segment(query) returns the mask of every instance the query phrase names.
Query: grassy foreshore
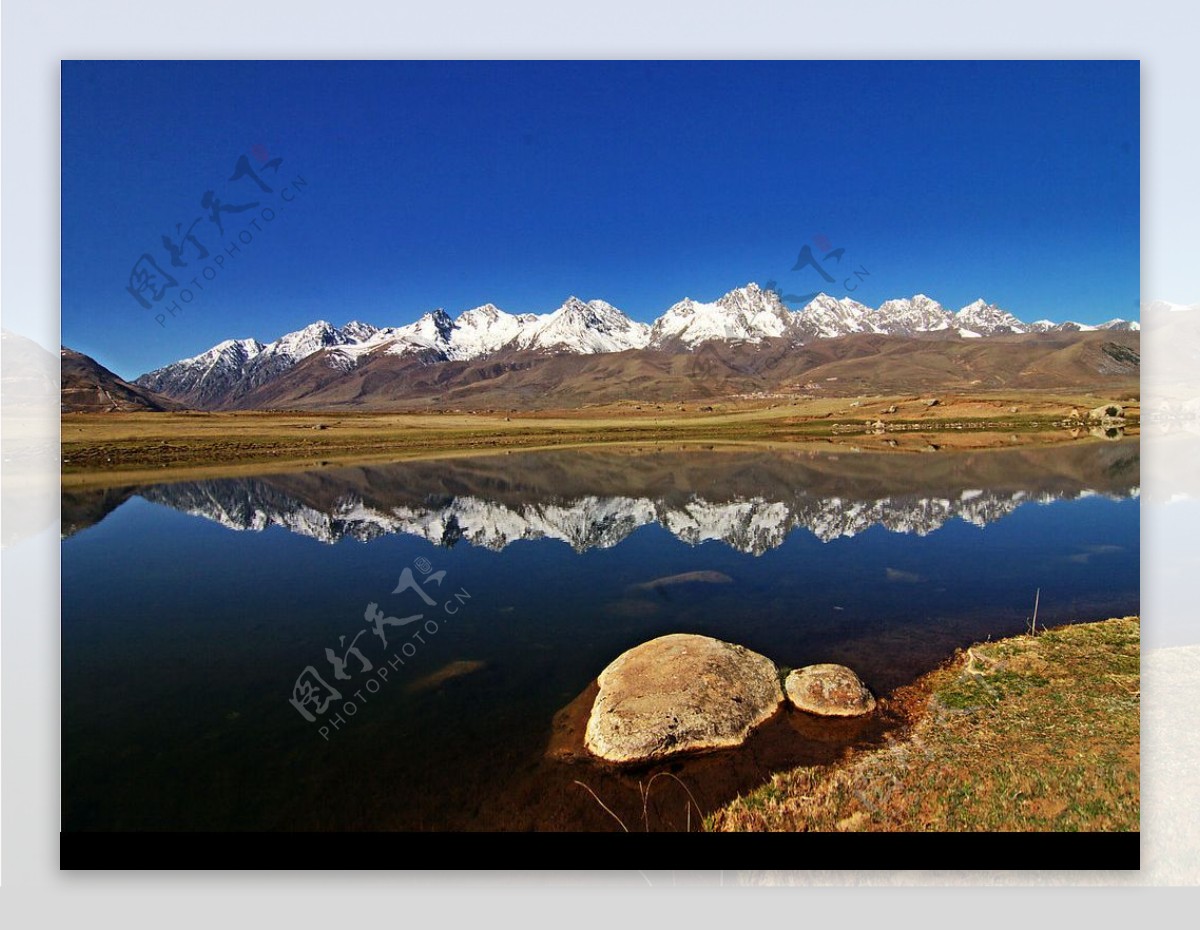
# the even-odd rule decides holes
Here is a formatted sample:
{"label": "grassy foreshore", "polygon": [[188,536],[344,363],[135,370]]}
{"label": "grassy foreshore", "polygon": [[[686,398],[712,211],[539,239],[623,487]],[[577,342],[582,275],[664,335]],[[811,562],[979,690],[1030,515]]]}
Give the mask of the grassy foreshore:
{"label": "grassy foreshore", "polygon": [[711,830],[858,831],[1131,831],[1139,829],[1139,787],[1140,623],[1136,616],[1072,626],[976,645],[895,698],[911,707],[914,722],[909,732],[886,747],[857,754],[830,768],[801,768],[775,775],[768,783],[710,815],[705,826]]}
{"label": "grassy foreshore", "polygon": [[[914,395],[859,398],[755,398],[709,404],[665,405],[632,402],[562,411],[461,411],[416,413],[306,412],[68,413],[61,416],[63,485],[74,486],[188,478],[238,471],[284,470],[338,462],[379,461],[447,454],[605,444],[722,443],[784,443],[814,441],[867,448],[928,451],[931,444],[950,450],[1065,440],[1072,434],[1064,426],[1073,411],[1086,411],[1104,400],[1086,395],[980,394],[931,397]],[[1135,426],[1137,406],[1128,408]]]}

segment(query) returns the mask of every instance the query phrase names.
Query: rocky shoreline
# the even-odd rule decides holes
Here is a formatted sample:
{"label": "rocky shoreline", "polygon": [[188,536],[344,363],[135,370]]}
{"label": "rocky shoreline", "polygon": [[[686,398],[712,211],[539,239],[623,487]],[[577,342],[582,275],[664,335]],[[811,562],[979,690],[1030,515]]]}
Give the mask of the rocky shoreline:
{"label": "rocky shoreline", "polygon": [[[692,634],[668,634],[626,650],[556,717],[546,759],[552,764],[571,763],[581,793],[597,788],[624,828],[670,829],[809,831],[882,830],[1137,830],[1140,619],[1126,618],[1071,625],[979,644],[960,650],[934,671],[877,699],[851,669],[827,663],[789,671],[742,646]],[[656,807],[651,788],[660,777],[670,778],[653,791],[670,791],[683,807],[718,770],[747,768],[764,771],[760,785],[696,811],[686,819],[652,821]],[[797,740],[823,743],[831,753],[823,760],[791,767],[768,758]],[[616,788],[623,783],[642,799],[620,808]]]}

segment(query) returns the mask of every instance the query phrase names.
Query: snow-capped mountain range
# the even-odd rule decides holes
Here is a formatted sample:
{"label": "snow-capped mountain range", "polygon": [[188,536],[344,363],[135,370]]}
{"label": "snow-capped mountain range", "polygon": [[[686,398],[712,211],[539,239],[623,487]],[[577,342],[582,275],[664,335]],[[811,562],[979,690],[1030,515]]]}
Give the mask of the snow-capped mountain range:
{"label": "snow-capped mountain range", "polygon": [[[781,545],[793,531],[805,529],[823,542],[852,537],[876,525],[894,533],[928,535],[955,518],[980,527],[1006,516],[1023,505],[1096,495],[1089,489],[1060,493],[967,489],[952,497],[910,495],[860,500],[838,497],[816,497],[800,491],[785,501],[759,496],[711,502],[698,495],[681,505],[639,496],[583,496],[576,499],[510,504],[470,495],[448,498],[423,506],[401,505],[389,508],[369,505],[359,495],[348,492],[323,511],[285,494],[254,478],[157,485],[138,492],[148,500],[242,531],[262,531],[274,525],[331,544],[348,537],[364,541],[390,534],[410,534],[444,546],[461,542],[498,551],[519,540],[555,539],[580,552],[615,546],[643,526],[656,523],[690,546],[717,540],[738,551],[760,555]],[[1135,485],[1122,493],[1104,495],[1116,498],[1139,495]]]}
{"label": "snow-capped mountain range", "polygon": [[378,354],[407,357],[431,363],[482,358],[504,351],[589,355],[639,349],[690,351],[711,340],[755,344],[779,338],[797,344],[860,333],[910,336],[925,333],[943,333],[949,337],[978,338],[996,335],[1104,329],[1139,330],[1139,323],[1115,319],[1098,326],[1043,320],[1027,325],[1007,311],[979,299],[953,313],[925,294],[885,301],[877,310],[850,299],[820,294],[798,312],[785,307],[778,293],[751,283],[708,303],[686,298],[670,307],[652,324],[636,322],[606,301],[571,298],[550,314],[510,314],[489,303],[452,317],[440,308],[405,326],[380,328],[357,320],[339,327],[321,320],[266,344],[253,339],[227,340],[192,358],[184,359],[138,377],[136,384],[171,397],[187,396],[197,403],[250,392],[323,350],[327,367],[347,371],[356,368],[364,356]]}

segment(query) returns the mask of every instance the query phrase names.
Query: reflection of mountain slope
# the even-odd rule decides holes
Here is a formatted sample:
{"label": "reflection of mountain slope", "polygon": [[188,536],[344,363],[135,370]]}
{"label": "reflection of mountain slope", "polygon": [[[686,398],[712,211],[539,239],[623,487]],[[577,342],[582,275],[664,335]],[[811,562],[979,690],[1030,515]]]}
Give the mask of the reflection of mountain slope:
{"label": "reflection of mountain slope", "polygon": [[103,520],[107,515],[121,506],[137,492],[135,488],[126,487],[113,489],[62,491],[61,496],[60,524],[62,539],[71,536]]}
{"label": "reflection of mountain slope", "polygon": [[[690,546],[716,539],[740,551],[762,555],[800,528],[825,541],[854,536],[876,525],[896,533],[926,535],[956,518],[981,527],[1030,502],[1043,503],[1095,494],[1120,498],[1138,494],[1139,453],[1136,441],[1079,443],[1064,447],[929,457],[894,454],[826,454],[810,452],[680,452],[637,455],[614,451],[546,452],[488,458],[341,469],[249,479],[226,479],[137,488],[143,498],[241,530],[261,530],[274,525],[330,544],[346,537],[362,540],[398,533],[415,535],[440,545],[468,544],[498,550],[519,540],[556,539],[579,551],[615,546],[640,527],[656,523]],[[82,503],[72,500],[73,525],[79,526]]]}
{"label": "reflection of mountain slope", "polygon": [[855,536],[876,525],[896,533],[927,535],[955,517],[981,527],[1032,501],[1042,503],[1094,493],[1087,489],[1075,495],[984,494],[970,499],[925,498],[855,501],[838,498],[812,500],[799,493],[793,501],[743,500],[721,503],[696,498],[679,508],[667,508],[647,498],[584,498],[573,502],[516,507],[467,496],[422,508],[399,507],[389,512],[374,510],[356,498],[348,498],[333,512],[323,513],[296,501],[271,502],[271,491],[256,499],[256,482],[238,480],[155,487],[140,492],[149,500],[213,520],[235,530],[259,530],[278,525],[295,533],[331,543],[346,537],[367,540],[381,535],[401,533],[418,536],[440,545],[452,545],[460,541],[497,551],[518,540],[553,539],[565,542],[578,551],[615,546],[640,527],[656,522],[690,545],[718,539],[738,551],[761,554],[780,545],[796,529],[804,528],[823,541]]}

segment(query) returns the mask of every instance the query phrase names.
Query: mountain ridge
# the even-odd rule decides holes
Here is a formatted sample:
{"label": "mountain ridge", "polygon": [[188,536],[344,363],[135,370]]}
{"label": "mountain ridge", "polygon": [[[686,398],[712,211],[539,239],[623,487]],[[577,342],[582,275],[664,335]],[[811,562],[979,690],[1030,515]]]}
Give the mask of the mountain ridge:
{"label": "mountain ridge", "polygon": [[918,337],[932,335],[958,340],[1029,334],[1138,331],[1139,324],[1117,319],[1099,326],[1043,321],[1027,325],[1011,313],[981,298],[954,312],[924,294],[892,299],[874,309],[851,299],[820,294],[799,311],[787,309],[778,293],[751,282],[707,303],[687,297],[671,306],[651,324],[636,322],[604,300],[571,297],[549,314],[511,314],[489,303],[465,310],[454,318],[441,307],[404,326],[387,328],[353,320],[340,328],[322,319],[267,344],[253,339],[225,340],[204,352],[144,374],[133,383],[176,401],[207,409],[252,406],[254,397],[265,394],[282,399],[270,386],[304,368],[315,382],[326,380],[322,374],[313,375],[310,359],[316,356],[335,378],[350,376],[361,368],[379,371],[390,366],[427,368],[444,363],[478,363],[497,358],[498,371],[532,356],[596,356],[635,351],[691,355],[713,345],[806,347],[823,340],[859,335]]}
{"label": "mountain ridge", "polygon": [[60,352],[61,412],[94,412],[167,411],[180,409],[182,405],[138,385],[126,381],[85,354],[62,345]]}

